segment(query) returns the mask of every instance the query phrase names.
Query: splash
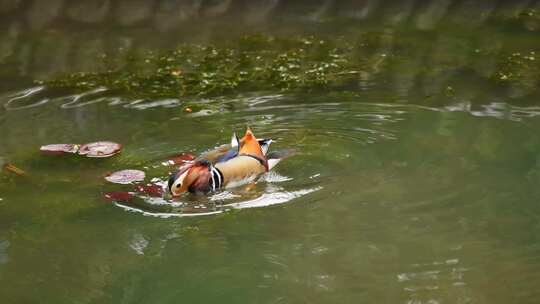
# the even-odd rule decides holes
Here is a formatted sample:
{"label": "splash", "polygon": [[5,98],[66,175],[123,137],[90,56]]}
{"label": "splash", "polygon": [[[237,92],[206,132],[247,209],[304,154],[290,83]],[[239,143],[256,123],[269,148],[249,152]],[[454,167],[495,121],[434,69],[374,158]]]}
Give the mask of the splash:
{"label": "splash", "polygon": [[[272,174],[269,183],[262,194],[253,199],[242,200],[243,195],[231,192],[230,190],[219,192],[207,198],[199,198],[194,202],[184,202],[172,201],[162,197],[137,196],[140,202],[139,204],[135,204],[120,202],[115,202],[114,205],[126,211],[159,218],[173,218],[217,215],[235,209],[260,208],[287,203],[304,196],[322,189],[320,186],[292,191],[287,191],[282,188],[272,184],[287,181],[293,179],[277,174]],[[162,211],[165,207],[166,211]]]}

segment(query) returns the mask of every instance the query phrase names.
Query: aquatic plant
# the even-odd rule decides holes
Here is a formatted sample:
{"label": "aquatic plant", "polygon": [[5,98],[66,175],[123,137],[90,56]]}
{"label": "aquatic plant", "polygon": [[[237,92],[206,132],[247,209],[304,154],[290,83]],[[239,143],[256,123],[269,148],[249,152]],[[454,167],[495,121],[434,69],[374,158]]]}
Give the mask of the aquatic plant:
{"label": "aquatic plant", "polygon": [[120,90],[142,97],[210,96],[244,90],[262,90],[273,89],[286,90],[305,89],[310,90],[327,87],[344,85],[358,70],[363,60],[354,56],[352,45],[340,39],[333,41],[318,39],[312,36],[288,39],[259,35],[242,36],[232,45],[221,46],[211,45],[183,44],[174,50],[158,51],[148,51],[142,54],[126,54],[128,61],[125,66],[118,66],[106,57],[102,56],[103,72],[80,72],[45,81],[47,85],[54,87],[70,87],[86,90],[104,86],[108,88]]}
{"label": "aquatic plant", "polygon": [[103,87],[139,98],[206,97],[257,91],[307,92],[317,90],[351,92],[361,90],[365,81],[371,81],[380,74],[389,73],[399,78],[407,75],[428,79],[443,79],[447,83],[435,92],[429,92],[425,95],[449,96],[459,91],[459,79],[449,79],[445,76],[458,69],[474,71],[471,76],[485,78],[498,87],[520,88],[526,94],[535,93],[540,82],[540,61],[536,60],[536,50],[515,45],[497,47],[497,43],[477,41],[475,37],[441,37],[433,44],[429,34],[364,31],[336,37],[322,36],[306,36],[284,37],[258,34],[246,35],[221,43],[204,45],[183,43],[171,50],[118,49],[116,54],[101,55],[99,60],[100,70],[91,72],[83,71],[41,81],[51,87],[68,88],[87,91]]}

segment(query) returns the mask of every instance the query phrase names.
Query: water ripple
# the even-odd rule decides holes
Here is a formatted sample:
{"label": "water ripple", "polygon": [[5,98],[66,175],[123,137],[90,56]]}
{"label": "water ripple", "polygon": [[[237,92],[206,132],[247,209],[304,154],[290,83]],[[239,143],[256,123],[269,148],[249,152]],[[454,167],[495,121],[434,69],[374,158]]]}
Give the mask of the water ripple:
{"label": "water ripple", "polygon": [[[437,300],[430,298],[441,294],[439,290],[446,290],[449,288],[461,288],[467,285],[464,280],[465,273],[469,271],[469,269],[460,265],[460,260],[456,258],[445,259],[447,260],[411,264],[412,269],[406,272],[398,273],[396,276],[397,282],[402,286],[402,290],[410,297],[408,303],[430,303]],[[425,300],[418,299],[421,297],[429,297]]]}
{"label": "water ripple", "polygon": [[90,91],[79,94],[76,94],[62,98],[57,99],[58,101],[67,100],[71,100],[62,104],[61,108],[65,109],[76,108],[88,105],[93,104],[107,100],[106,96],[93,99],[89,99],[88,97],[94,95],[98,95],[96,94],[107,92],[107,88],[101,87]]}
{"label": "water ripple", "polygon": [[164,99],[153,101],[141,100],[137,100],[128,104],[123,107],[127,108],[131,108],[139,110],[144,110],[159,107],[167,108],[171,108],[178,107],[181,103],[179,99],[172,98],[170,99]]}
{"label": "water ripple", "polygon": [[287,203],[293,200],[322,189],[322,187],[318,186],[292,191],[288,191],[274,184],[290,181],[292,178],[280,175],[275,172],[269,172],[259,179],[267,183],[266,187],[262,193],[255,198],[241,200],[245,195],[235,193],[233,189],[218,192],[209,197],[190,197],[185,201],[178,201],[160,197],[136,196],[137,203],[131,203],[115,202],[115,206],[122,208],[126,211],[138,213],[146,216],[150,216],[162,218],[183,217],[203,216],[220,214],[229,210],[236,209],[257,208],[270,206]]}
{"label": "water ripple", "polygon": [[[39,99],[39,97],[37,101],[32,101],[37,98],[35,97],[45,90],[45,86],[40,86],[36,87],[33,87],[16,93],[8,97],[8,101],[4,104],[4,108],[9,111],[25,109],[36,107],[45,104],[49,102],[49,98],[45,98]],[[17,104],[23,104],[21,105],[15,105]]]}
{"label": "water ripple", "polygon": [[255,199],[250,200],[226,205],[236,209],[254,208],[261,207],[265,207],[280,204],[282,204],[305,195],[322,189],[322,187],[314,187],[316,188],[304,189],[296,191],[281,191],[266,193]]}
{"label": "water ripple", "polygon": [[515,106],[502,102],[493,102],[485,105],[481,105],[479,109],[474,107],[470,102],[462,102],[443,107],[445,110],[451,112],[465,112],[477,117],[491,117],[499,119],[504,119],[514,121],[521,121],[525,118],[532,118],[540,115],[540,106],[535,106],[523,107]]}

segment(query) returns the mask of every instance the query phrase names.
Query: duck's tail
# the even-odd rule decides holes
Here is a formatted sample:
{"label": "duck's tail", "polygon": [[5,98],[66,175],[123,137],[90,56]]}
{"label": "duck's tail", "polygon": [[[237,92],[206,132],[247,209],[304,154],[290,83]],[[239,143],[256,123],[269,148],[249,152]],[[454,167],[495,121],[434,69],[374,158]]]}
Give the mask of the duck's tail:
{"label": "duck's tail", "polygon": [[289,157],[295,154],[297,152],[293,149],[284,149],[286,150],[273,151],[268,153],[266,156],[268,164],[268,170],[272,170],[272,168],[276,166],[282,159]]}

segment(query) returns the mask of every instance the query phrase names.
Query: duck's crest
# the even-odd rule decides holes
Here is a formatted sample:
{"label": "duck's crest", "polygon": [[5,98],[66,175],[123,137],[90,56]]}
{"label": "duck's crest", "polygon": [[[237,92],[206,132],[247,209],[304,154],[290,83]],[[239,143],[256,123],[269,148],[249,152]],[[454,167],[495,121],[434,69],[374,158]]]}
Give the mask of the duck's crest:
{"label": "duck's crest", "polygon": [[234,132],[231,139],[231,145],[232,149],[236,150],[238,152],[240,148],[240,142],[236,134],[236,132]]}
{"label": "duck's crest", "polygon": [[255,137],[251,130],[248,128],[243,138],[242,139],[242,143],[243,143],[239,151],[239,155],[245,154],[246,155],[250,155],[258,158],[262,160],[266,159],[265,158],[263,151],[259,142]]}

